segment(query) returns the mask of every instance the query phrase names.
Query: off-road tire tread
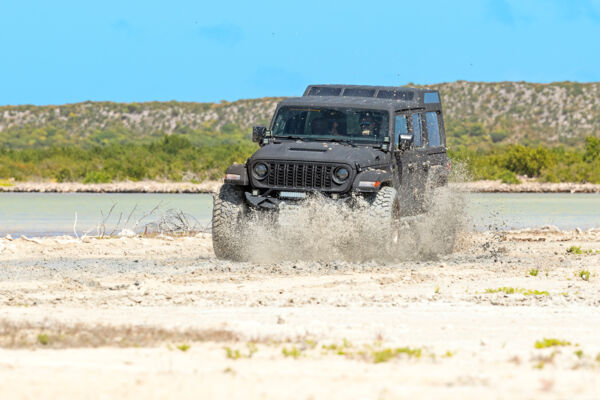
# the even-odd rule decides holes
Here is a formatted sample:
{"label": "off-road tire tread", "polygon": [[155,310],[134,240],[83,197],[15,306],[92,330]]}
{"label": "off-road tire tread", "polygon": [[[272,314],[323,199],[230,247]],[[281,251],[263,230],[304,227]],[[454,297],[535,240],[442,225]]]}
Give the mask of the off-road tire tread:
{"label": "off-road tire tread", "polygon": [[397,196],[397,192],[394,188],[390,187],[383,187],[376,194],[369,208],[369,216],[373,218],[389,220],[391,222],[394,201]]}
{"label": "off-road tire tread", "polygon": [[243,240],[242,226],[240,226],[240,214],[243,215],[245,204],[243,200],[243,191],[238,187],[224,183],[218,194],[214,196],[214,201],[212,221],[212,238],[213,248],[216,256],[220,259],[240,260],[242,258]]}

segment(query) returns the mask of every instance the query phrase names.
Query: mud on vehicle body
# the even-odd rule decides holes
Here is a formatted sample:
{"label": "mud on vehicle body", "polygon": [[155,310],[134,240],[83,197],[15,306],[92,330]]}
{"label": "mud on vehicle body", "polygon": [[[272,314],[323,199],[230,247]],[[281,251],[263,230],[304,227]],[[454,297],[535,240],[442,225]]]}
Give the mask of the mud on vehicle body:
{"label": "mud on vehicle body", "polygon": [[269,127],[258,126],[253,128],[252,139],[261,146],[245,163],[230,166],[226,172],[225,182],[215,201],[213,216],[213,245],[217,256],[221,258],[242,259],[244,221],[252,215],[276,215],[282,205],[300,204],[308,197],[317,193],[331,201],[362,205],[363,211],[392,241],[394,226],[401,219],[426,212],[431,194],[437,187],[446,185],[450,165],[446,152],[446,140],[440,99],[438,91],[403,87],[390,87],[335,85],[310,85],[302,97],[284,99],[279,103]]}

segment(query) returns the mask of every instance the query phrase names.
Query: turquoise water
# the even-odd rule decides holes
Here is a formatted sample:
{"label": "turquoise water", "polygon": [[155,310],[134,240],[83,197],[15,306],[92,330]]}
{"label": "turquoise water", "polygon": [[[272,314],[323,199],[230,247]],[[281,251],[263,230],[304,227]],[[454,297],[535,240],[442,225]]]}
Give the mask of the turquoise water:
{"label": "turquoise water", "polygon": [[[136,231],[142,229],[148,223],[156,222],[170,210],[180,210],[190,216],[190,222],[204,228],[210,221],[212,209],[212,196],[203,194],[155,194],[133,193],[106,194],[84,193],[0,193],[0,236],[7,234],[15,235],[40,236],[74,234],[74,225],[79,235],[88,231],[90,235],[96,234],[98,224],[105,220],[106,231],[109,232],[118,227],[122,229],[129,218],[127,228],[133,228],[136,222],[157,207],[154,212],[139,222]],[[114,204],[114,209],[108,214]]]}
{"label": "turquoise water", "polygon": [[496,227],[502,229],[516,229],[528,227],[540,227],[546,225],[553,225],[563,229],[570,229],[579,228],[584,229],[600,227],[600,194],[572,193],[473,193],[467,195],[467,212],[470,217],[471,224],[478,230],[485,230]]}
{"label": "turquoise water", "polygon": [[[43,236],[68,234],[73,235],[74,225],[79,235],[86,231],[90,234],[96,234],[98,224],[104,220],[111,206],[116,205],[105,223],[107,233],[117,227],[122,227],[132,210],[134,211],[127,226],[131,228],[137,220],[157,206],[157,210],[138,224],[136,230],[143,230],[145,224],[155,222],[170,209],[182,210],[197,227],[205,228],[209,227],[212,208],[212,196],[205,194],[100,194],[77,193],[0,193],[0,236],[11,235]],[[491,193],[487,194],[466,194],[466,208],[472,228],[477,230],[538,227],[551,224],[563,229],[600,227],[600,194],[504,194]]]}

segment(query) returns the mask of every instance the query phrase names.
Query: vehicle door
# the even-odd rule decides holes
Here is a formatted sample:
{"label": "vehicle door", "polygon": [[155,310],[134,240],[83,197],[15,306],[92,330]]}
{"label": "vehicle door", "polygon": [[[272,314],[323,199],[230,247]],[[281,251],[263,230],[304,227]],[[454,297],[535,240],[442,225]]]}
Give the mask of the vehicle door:
{"label": "vehicle door", "polygon": [[447,173],[448,161],[446,151],[445,140],[443,128],[443,124],[440,111],[428,111],[424,113],[427,141],[425,149],[425,156],[421,163],[422,168],[426,173],[425,180],[433,187],[440,186],[445,182]]}
{"label": "vehicle door", "polygon": [[[417,205],[425,188],[426,178],[427,177],[424,163],[427,156],[426,137],[424,134],[424,118],[422,110],[411,110],[405,111],[397,112],[395,116],[394,141],[394,151],[399,183],[398,191],[407,203]],[[408,147],[403,149],[399,147],[400,141],[400,135],[407,135],[412,135],[412,142]]]}

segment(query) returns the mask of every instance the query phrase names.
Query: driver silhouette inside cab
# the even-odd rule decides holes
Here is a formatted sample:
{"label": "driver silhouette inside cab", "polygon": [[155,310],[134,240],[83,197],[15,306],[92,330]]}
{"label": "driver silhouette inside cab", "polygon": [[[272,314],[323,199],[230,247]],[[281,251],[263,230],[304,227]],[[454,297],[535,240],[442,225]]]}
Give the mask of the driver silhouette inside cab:
{"label": "driver silhouette inside cab", "polygon": [[362,115],[359,120],[360,129],[363,136],[377,136],[379,133],[379,126],[377,122],[370,113]]}

